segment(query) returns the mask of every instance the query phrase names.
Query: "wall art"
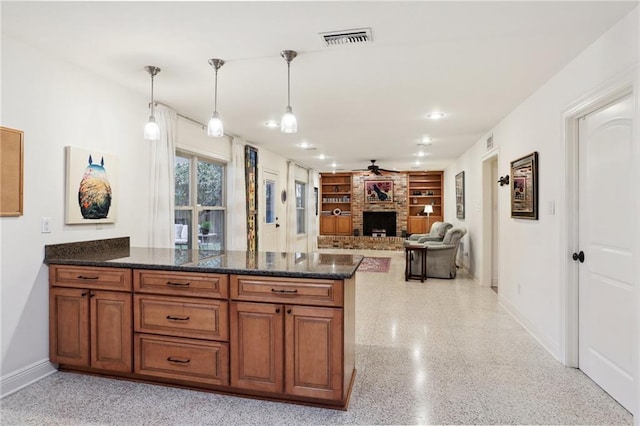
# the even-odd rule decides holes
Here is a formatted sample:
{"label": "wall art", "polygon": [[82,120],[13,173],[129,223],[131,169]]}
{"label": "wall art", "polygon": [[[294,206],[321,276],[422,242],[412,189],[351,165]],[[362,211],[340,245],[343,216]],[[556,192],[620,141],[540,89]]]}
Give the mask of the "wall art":
{"label": "wall art", "polygon": [[370,203],[393,203],[393,180],[365,180],[365,202]]}
{"label": "wall art", "polygon": [[511,162],[511,176],[512,180],[511,189],[511,217],[516,218],[538,220],[538,153],[534,152],[528,155]]}
{"label": "wall art", "polygon": [[117,214],[117,203],[119,195],[117,188],[117,179],[118,163],[115,155],[95,150],[66,146],[66,224],[116,223]]}
{"label": "wall art", "polygon": [[456,175],[455,180],[455,185],[456,207],[456,215],[457,219],[465,219],[465,172],[463,171]]}
{"label": "wall art", "polygon": [[23,213],[23,199],[24,151],[24,135],[22,131],[4,127],[0,127],[0,216],[21,216]]}

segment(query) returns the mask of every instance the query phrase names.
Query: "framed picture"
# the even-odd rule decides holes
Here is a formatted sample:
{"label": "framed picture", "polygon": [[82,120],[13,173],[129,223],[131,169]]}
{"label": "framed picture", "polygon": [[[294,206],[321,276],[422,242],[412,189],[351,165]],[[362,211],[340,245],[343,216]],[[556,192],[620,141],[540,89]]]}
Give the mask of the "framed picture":
{"label": "framed picture", "polygon": [[117,188],[117,156],[95,150],[90,150],[68,146],[66,146],[66,224],[116,223],[118,193]]}
{"label": "framed picture", "polygon": [[511,174],[512,178],[511,193],[511,218],[517,218],[537,220],[538,216],[538,153],[534,152],[528,155],[511,162]]}
{"label": "framed picture", "polygon": [[463,171],[456,175],[455,180],[456,209],[456,217],[459,219],[465,219],[465,178],[464,171]]}
{"label": "framed picture", "polygon": [[365,180],[365,203],[393,203],[393,180]]}
{"label": "framed picture", "polygon": [[19,216],[23,215],[24,157],[24,136],[23,131],[4,127],[0,127],[0,216]]}
{"label": "framed picture", "polygon": [[318,187],[314,187],[314,195],[315,211],[315,215],[318,216],[318,198],[319,200],[318,191]]}

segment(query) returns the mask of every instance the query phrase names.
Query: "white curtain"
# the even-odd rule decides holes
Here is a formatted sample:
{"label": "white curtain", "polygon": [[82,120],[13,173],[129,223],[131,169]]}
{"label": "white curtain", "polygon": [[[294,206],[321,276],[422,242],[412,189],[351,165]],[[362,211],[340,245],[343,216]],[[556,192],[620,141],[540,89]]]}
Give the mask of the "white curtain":
{"label": "white curtain", "polygon": [[245,168],[245,156],[244,158],[245,141],[240,138],[234,137],[232,141],[232,157],[229,169],[228,187],[227,230],[228,237],[227,242],[227,246],[228,250],[238,250],[245,251],[247,247],[246,199]]}
{"label": "white curtain", "polygon": [[148,241],[149,247],[162,248],[173,248],[175,236],[174,225],[174,197],[175,153],[177,122],[177,112],[163,105],[158,104],[155,108],[155,116],[160,129],[160,141],[146,141],[151,144],[150,187],[149,197],[150,205],[150,215]]}
{"label": "white curtain", "polygon": [[286,252],[296,252],[297,234],[297,225],[295,183],[295,177],[296,165],[292,161],[288,161],[287,166],[287,191],[286,212],[287,210],[286,219],[286,229],[287,241]]}
{"label": "white curtain", "polygon": [[312,169],[308,169],[307,200],[308,200],[307,209],[307,248],[308,252],[314,252],[318,250],[317,240],[318,230],[318,224],[319,216],[316,216],[316,208],[317,198],[314,190],[317,186],[317,172]]}

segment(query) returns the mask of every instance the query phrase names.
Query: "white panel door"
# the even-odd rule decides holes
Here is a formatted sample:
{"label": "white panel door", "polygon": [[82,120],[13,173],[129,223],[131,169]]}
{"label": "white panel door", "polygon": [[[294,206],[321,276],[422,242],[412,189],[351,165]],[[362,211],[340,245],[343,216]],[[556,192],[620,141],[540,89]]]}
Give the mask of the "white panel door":
{"label": "white panel door", "polygon": [[638,332],[635,325],[632,261],[633,240],[630,225],[633,220],[633,198],[630,190],[632,175],[632,140],[633,108],[632,97],[628,96],[591,114],[580,120],[579,159],[580,178],[579,207],[580,250],[584,252],[584,262],[579,267],[579,368],[626,408],[632,411],[634,390],[633,348],[637,346]]}
{"label": "white panel door", "polygon": [[268,171],[264,171],[263,176],[263,181],[262,190],[265,207],[263,211],[262,238],[260,242],[260,251],[274,252],[281,251],[279,244],[280,237],[279,233],[283,232],[280,226],[279,211],[280,205],[279,201],[278,174]]}

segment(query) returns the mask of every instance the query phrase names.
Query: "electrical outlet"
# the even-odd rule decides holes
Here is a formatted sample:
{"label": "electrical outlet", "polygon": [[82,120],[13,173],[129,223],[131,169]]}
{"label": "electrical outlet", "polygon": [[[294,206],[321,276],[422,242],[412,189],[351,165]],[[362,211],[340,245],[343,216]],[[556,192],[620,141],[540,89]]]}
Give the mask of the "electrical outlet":
{"label": "electrical outlet", "polygon": [[51,218],[47,217],[43,217],[41,220],[41,233],[51,233]]}

